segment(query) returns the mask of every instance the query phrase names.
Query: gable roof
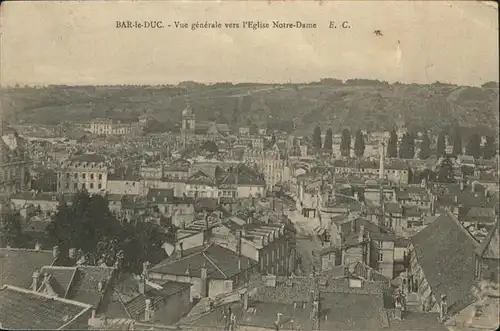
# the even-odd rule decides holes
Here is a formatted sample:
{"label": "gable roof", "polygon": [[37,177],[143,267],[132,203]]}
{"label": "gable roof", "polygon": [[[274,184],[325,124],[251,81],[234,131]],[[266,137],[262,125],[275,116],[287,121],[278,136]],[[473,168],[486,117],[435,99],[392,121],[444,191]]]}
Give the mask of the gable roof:
{"label": "gable roof", "polygon": [[147,195],[147,199],[148,203],[165,203],[173,200],[174,194],[174,189],[164,189],[150,188],[148,191]]}
{"label": "gable roof", "polygon": [[92,306],[78,302],[49,296],[39,293],[12,286],[6,285],[0,291],[0,305],[2,313],[0,316],[0,323],[4,329],[35,329],[39,330],[56,329],[63,329],[77,318],[90,310]]}
{"label": "gable roof", "polygon": [[[243,256],[239,257],[236,253],[226,248],[213,244],[205,247],[201,246],[184,251],[184,257],[179,259],[168,259],[151,268],[151,272],[163,274],[184,276],[187,272],[193,277],[201,277],[201,269],[204,264],[207,268],[208,278],[221,279],[229,279],[234,276],[254,265],[256,263],[248,258]],[[237,269],[241,262],[242,270]]]}
{"label": "gable roof", "polygon": [[417,260],[432,291],[439,301],[440,295],[447,295],[450,312],[455,312],[464,308],[472,299],[471,289],[475,282],[474,272],[475,268],[474,253],[478,246],[478,242],[462,226],[450,211],[447,211],[436,218],[434,222],[429,225],[410,239],[411,243],[414,247]]}

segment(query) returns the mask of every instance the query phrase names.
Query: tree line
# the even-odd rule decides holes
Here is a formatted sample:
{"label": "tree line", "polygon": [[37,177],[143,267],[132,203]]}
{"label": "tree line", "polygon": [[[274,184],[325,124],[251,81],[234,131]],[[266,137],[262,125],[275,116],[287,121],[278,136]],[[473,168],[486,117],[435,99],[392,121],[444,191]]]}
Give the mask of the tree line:
{"label": "tree line", "polygon": [[[451,134],[447,135],[444,131],[440,132],[437,138],[437,142],[433,151],[431,140],[428,133],[424,132],[419,138],[420,142],[418,150],[418,158],[423,160],[427,159],[433,154],[438,157],[447,156],[446,147],[447,137],[451,139],[452,149],[451,156],[455,157],[464,154],[464,150],[462,145],[463,141],[460,129],[456,128]],[[390,158],[395,158],[410,159],[414,158],[417,150],[416,142],[417,136],[411,132],[406,132],[401,138],[401,142],[395,128],[390,133],[386,148],[386,155]],[[481,137],[477,132],[469,136],[469,139],[465,147],[465,154],[478,158],[491,159],[495,157],[497,148],[494,136],[487,136],[483,147],[481,144]],[[333,136],[332,129],[328,128],[323,142],[320,126],[316,126],[313,132],[312,139],[312,146],[315,151],[323,151],[331,153],[333,145]],[[340,148],[342,157],[349,157],[351,152],[352,139],[349,129],[342,129]],[[365,143],[364,136],[361,130],[356,130],[354,137],[354,144],[353,149],[356,157],[363,157],[365,149]]]}

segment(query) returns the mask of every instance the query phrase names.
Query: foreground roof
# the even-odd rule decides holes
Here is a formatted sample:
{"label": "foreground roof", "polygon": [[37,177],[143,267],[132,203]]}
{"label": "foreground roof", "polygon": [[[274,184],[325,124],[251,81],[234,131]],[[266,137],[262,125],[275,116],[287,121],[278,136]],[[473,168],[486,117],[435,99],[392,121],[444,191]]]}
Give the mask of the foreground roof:
{"label": "foreground roof", "polygon": [[89,311],[92,306],[78,302],[50,296],[12,286],[6,285],[0,291],[0,305],[2,313],[0,316],[0,323],[3,329],[34,329],[38,330],[57,329],[63,329],[76,319]]}
{"label": "foreground roof", "polygon": [[447,211],[436,218],[436,220],[410,239],[415,249],[416,257],[423,271],[429,285],[436,298],[447,294],[450,312],[456,312],[464,308],[472,299],[471,289],[475,282],[474,272],[475,268],[474,253],[478,246],[478,242],[469,234],[449,211]]}

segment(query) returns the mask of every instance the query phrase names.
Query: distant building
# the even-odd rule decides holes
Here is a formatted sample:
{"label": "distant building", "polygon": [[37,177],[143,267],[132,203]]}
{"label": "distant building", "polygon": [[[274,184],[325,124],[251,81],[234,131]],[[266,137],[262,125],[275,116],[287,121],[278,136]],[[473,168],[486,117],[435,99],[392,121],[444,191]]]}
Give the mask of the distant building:
{"label": "distant building", "polygon": [[271,190],[282,181],[284,165],[284,162],[280,154],[280,150],[276,144],[267,149],[262,149],[246,148],[243,158],[245,163],[250,164],[254,164],[259,172],[263,173],[266,184],[266,189]]}
{"label": "distant building", "polygon": [[103,136],[125,135],[129,134],[132,130],[132,125],[124,123],[116,122],[110,119],[96,119],[91,121],[90,125],[90,129],[91,133],[96,135]]}
{"label": "distant building", "polygon": [[58,178],[57,191],[63,193],[72,193],[84,189],[91,193],[105,192],[107,188],[108,167],[105,163],[105,157],[95,154],[83,154],[71,157],[69,160],[61,162],[58,172]]}
{"label": "distant building", "polygon": [[27,182],[28,164],[28,157],[26,152],[24,139],[18,136],[16,132],[9,132],[3,129],[3,123],[0,117],[0,196],[8,196],[13,193],[26,187]]}

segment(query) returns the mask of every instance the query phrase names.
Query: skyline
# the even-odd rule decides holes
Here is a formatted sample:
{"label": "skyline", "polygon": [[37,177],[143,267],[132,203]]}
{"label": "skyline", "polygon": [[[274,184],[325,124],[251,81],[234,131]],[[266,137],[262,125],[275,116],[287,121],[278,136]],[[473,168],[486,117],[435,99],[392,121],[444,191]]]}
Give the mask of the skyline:
{"label": "skyline", "polygon": [[[498,82],[498,33],[497,6],[475,2],[322,2],[288,2],[284,3],[250,2],[110,2],[81,3],[11,2],[2,5],[2,39],[0,80],[2,87],[20,85],[175,85],[184,81],[207,83],[225,82],[284,83],[305,83],[327,78],[346,80],[355,78],[406,83],[429,84],[437,82],[471,86],[478,86],[491,81]],[[301,20],[318,23],[318,29],[284,30],[280,29],[258,30],[227,29],[213,30],[150,30],[118,29],[114,27],[115,20],[153,19],[165,21],[241,21],[246,19],[268,21],[276,20],[289,21]],[[327,25],[331,18],[338,20],[348,20],[353,29],[332,31]],[[374,35],[374,30],[382,30],[383,36]],[[55,15],[58,20],[46,19]],[[387,17],[387,12],[398,13]]]}

